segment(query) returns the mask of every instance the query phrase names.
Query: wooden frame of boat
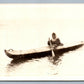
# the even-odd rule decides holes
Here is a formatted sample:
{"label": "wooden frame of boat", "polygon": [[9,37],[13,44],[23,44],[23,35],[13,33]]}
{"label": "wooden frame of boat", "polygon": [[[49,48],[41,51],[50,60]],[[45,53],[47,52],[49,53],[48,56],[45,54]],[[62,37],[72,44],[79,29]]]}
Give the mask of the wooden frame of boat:
{"label": "wooden frame of boat", "polygon": [[[38,58],[47,56],[51,56],[52,55],[51,50],[52,49],[48,46],[40,48],[36,49],[24,50],[14,50],[10,49],[8,50],[4,50],[7,56],[14,59],[18,58],[22,58],[25,57],[30,59],[33,58]],[[79,43],[79,44],[73,46],[65,47],[67,46],[63,47],[65,46],[60,46],[55,49],[54,50],[55,55],[58,53],[62,54],[63,53],[77,49],[82,46],[84,45],[83,43]]]}

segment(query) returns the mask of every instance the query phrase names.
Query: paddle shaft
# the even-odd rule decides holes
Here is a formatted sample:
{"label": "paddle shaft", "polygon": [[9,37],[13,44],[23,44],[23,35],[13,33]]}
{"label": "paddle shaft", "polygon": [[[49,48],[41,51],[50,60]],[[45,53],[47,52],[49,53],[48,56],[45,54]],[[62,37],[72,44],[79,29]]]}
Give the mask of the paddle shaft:
{"label": "paddle shaft", "polygon": [[49,39],[50,44],[52,55],[52,57],[55,57],[55,54],[52,47],[52,43],[51,42],[49,37]]}

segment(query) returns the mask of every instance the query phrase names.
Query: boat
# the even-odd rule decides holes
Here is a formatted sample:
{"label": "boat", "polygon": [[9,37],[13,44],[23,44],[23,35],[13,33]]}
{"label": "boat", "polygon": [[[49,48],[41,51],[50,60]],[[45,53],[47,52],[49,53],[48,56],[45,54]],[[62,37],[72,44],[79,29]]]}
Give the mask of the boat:
{"label": "boat", "polygon": [[[40,48],[35,49],[23,50],[15,50],[11,49],[7,50],[4,50],[6,55],[11,58],[15,59],[20,58],[24,58],[24,57],[29,59],[34,58],[39,58],[47,56],[52,56],[51,49],[49,46],[45,46]],[[75,50],[79,48],[84,45],[84,43],[80,43],[75,45],[69,46],[59,46],[55,49],[53,50],[55,54],[55,55],[59,53],[60,54],[62,54],[69,51]]]}

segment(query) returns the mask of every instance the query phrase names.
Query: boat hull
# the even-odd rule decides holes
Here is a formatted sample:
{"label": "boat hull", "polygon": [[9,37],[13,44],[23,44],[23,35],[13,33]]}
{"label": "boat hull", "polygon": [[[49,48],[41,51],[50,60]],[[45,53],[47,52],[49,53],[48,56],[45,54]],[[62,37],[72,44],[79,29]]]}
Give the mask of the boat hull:
{"label": "boat hull", "polygon": [[23,57],[31,59],[32,58],[38,58],[42,57],[49,56],[51,55],[51,51],[48,51],[36,53],[27,54],[23,53],[25,54],[21,54],[17,55],[19,54],[15,55],[17,54],[12,54],[7,51],[9,50],[5,50],[6,55],[11,58],[15,59],[19,58],[23,58]]}
{"label": "boat hull", "polygon": [[[12,51],[8,50],[4,50],[6,55],[11,58],[15,59],[20,58],[24,58],[24,57],[29,59],[34,58],[39,58],[47,56],[51,56],[52,54],[50,48],[46,48],[42,51],[36,51],[36,50],[30,53],[31,52],[25,51],[23,52],[21,51],[20,50],[18,54],[17,51],[13,50]],[[55,55],[59,54],[63,55],[61,54],[65,53],[69,51],[72,51],[77,49],[84,45],[84,44],[80,44],[72,46],[68,47],[64,47],[63,49],[63,47],[55,49],[54,51]]]}

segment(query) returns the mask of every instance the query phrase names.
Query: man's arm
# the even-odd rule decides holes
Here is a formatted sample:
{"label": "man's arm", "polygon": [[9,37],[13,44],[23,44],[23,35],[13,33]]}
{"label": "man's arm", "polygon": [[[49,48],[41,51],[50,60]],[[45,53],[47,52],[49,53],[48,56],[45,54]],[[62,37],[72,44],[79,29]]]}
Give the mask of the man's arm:
{"label": "man's arm", "polygon": [[50,43],[49,40],[47,44],[50,46]]}
{"label": "man's arm", "polygon": [[48,44],[50,47],[50,41],[51,41],[49,37],[47,45]]}
{"label": "man's arm", "polygon": [[56,42],[57,45],[62,46],[63,46],[63,42],[62,44],[59,38],[58,38]]}

